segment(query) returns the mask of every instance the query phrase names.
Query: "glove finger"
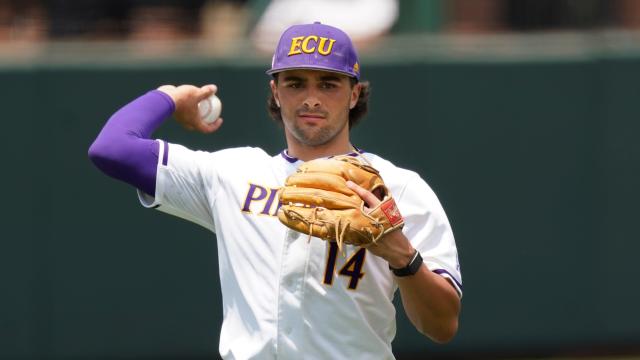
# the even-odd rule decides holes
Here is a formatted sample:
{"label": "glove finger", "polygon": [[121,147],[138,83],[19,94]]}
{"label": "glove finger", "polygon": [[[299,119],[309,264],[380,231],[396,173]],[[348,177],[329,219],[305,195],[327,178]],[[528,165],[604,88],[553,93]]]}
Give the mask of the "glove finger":
{"label": "glove finger", "polygon": [[354,192],[352,197],[336,192],[310,188],[284,187],[280,193],[280,202],[284,204],[304,204],[313,207],[322,207],[334,209],[360,208],[363,202]]}
{"label": "glove finger", "polygon": [[369,166],[362,165],[346,161],[342,161],[337,159],[320,159],[307,162],[301,165],[298,170],[299,173],[326,173],[336,175],[346,180],[350,180],[370,191],[382,185],[384,185],[376,170]]}
{"label": "glove finger", "polygon": [[346,180],[340,176],[333,174],[305,173],[295,173],[288,177],[284,186],[288,186],[304,188],[314,188],[337,192],[349,196],[353,196],[354,192],[346,186]]}

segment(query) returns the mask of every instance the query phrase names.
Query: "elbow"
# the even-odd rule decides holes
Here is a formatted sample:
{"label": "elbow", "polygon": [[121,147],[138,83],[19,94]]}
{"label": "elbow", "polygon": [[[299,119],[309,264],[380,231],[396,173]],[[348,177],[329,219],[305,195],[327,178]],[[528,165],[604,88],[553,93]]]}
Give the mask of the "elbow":
{"label": "elbow", "polygon": [[444,344],[448,343],[453,340],[458,330],[458,323],[457,319],[446,326],[443,326],[428,336],[435,342],[439,344]]}
{"label": "elbow", "polygon": [[100,138],[97,138],[92,144],[89,148],[88,152],[88,156],[90,160],[94,165],[100,169],[102,169],[105,163],[109,162],[110,154],[108,150],[107,146],[100,141]]}
{"label": "elbow", "polygon": [[102,156],[102,150],[99,143],[98,139],[96,139],[91,145],[88,150],[88,156],[91,161],[94,162]]}
{"label": "elbow", "polygon": [[91,162],[100,170],[107,175],[111,175],[113,169],[121,166],[127,162],[127,154],[121,150],[126,147],[121,143],[117,142],[107,141],[98,137],[88,149],[88,156]]}
{"label": "elbow", "polygon": [[439,324],[440,325],[435,327],[421,326],[416,326],[417,330],[423,335],[427,337],[437,344],[444,344],[448,343],[453,340],[458,330],[458,321],[457,317],[445,323]]}

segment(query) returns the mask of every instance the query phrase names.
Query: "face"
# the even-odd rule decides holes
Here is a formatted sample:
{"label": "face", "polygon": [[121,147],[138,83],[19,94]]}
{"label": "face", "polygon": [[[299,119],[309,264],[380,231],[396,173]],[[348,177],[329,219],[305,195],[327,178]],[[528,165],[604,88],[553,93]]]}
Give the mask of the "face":
{"label": "face", "polygon": [[354,107],[358,99],[360,88],[359,83],[352,87],[348,76],[325,71],[309,70],[291,70],[278,73],[278,82],[271,81],[271,89],[280,108],[287,139],[308,146],[318,146],[327,144],[333,141],[348,139],[349,132],[348,125],[349,110]]}

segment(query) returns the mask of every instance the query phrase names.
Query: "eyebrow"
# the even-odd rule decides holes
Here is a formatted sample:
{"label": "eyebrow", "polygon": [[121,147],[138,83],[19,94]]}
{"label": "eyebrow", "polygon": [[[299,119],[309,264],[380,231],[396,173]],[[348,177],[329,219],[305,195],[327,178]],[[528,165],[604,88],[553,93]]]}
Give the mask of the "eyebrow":
{"label": "eyebrow", "polygon": [[[298,76],[293,75],[289,75],[285,77],[284,77],[283,81],[288,82],[304,82],[307,81],[303,78]],[[331,81],[340,82],[340,78],[336,76],[330,75],[324,75],[326,76],[322,76],[318,79],[321,81]]]}
{"label": "eyebrow", "polygon": [[283,81],[288,82],[301,82],[306,81],[302,78],[297,76],[290,75],[285,77],[284,77]]}
{"label": "eyebrow", "polygon": [[324,76],[323,76],[319,79],[322,81],[335,81],[340,82],[340,78],[336,76],[328,75]]}

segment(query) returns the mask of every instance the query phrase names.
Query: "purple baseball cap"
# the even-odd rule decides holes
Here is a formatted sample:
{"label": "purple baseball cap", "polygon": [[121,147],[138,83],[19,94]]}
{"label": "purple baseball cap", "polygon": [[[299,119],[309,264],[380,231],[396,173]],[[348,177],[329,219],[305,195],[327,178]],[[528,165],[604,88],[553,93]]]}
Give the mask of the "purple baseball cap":
{"label": "purple baseball cap", "polygon": [[312,24],[294,25],[285,30],[280,39],[273,57],[271,69],[265,72],[270,75],[283,71],[293,69],[316,69],[344,74],[359,80],[360,76],[360,71],[357,53],[348,35],[340,29],[316,22]]}

